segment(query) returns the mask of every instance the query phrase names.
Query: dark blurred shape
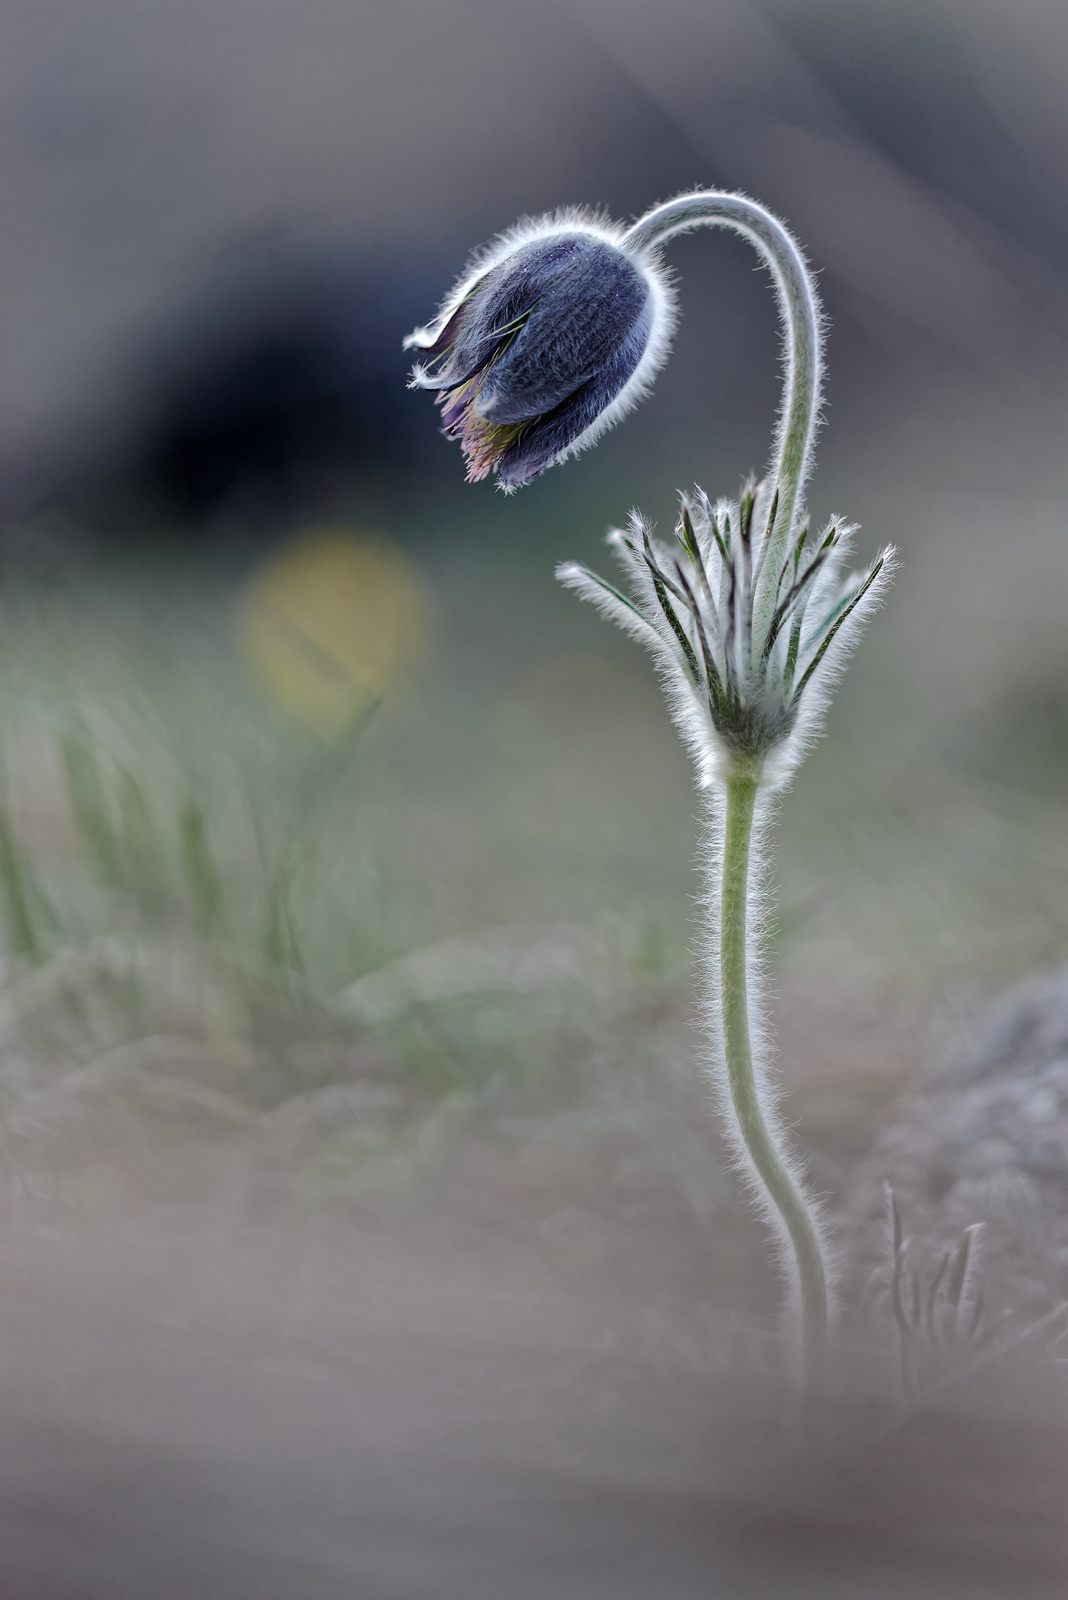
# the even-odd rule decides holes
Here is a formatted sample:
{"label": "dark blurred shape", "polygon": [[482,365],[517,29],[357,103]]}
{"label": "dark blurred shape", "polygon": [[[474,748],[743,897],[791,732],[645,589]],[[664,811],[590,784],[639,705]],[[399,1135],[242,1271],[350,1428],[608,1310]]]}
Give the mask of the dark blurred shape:
{"label": "dark blurred shape", "polygon": [[404,294],[404,279],[395,272],[337,268],[324,276],[309,271],[304,285],[255,292],[251,309],[222,302],[168,344],[142,379],[148,418],[93,490],[107,497],[131,482],[172,520],[193,530],[222,516],[266,526],[330,512],[339,502],[380,494],[389,474],[424,458],[433,434],[405,392],[398,331],[404,303],[424,292],[421,281]]}
{"label": "dark blurred shape", "polygon": [[293,498],[294,479],[327,464],[334,454],[367,457],[374,412],[363,392],[340,370],[327,332],[318,328],[271,327],[223,352],[214,352],[165,400],[161,421],[145,452],[144,469],[185,516],[202,516],[222,502]]}

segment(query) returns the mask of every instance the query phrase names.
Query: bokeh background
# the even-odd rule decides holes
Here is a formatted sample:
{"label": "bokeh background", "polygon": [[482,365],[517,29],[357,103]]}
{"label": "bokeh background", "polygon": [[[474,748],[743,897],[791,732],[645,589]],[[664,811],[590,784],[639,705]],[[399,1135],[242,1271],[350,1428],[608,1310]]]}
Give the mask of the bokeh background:
{"label": "bokeh background", "polygon": [[[846,1238],[849,1183],[887,1108],[967,1038],[990,994],[1068,954],[1068,453],[1068,11],[1053,0],[658,0],[170,0],[8,0],[3,59],[5,270],[0,485],[0,893],[5,945],[0,1011],[5,1259],[17,1295],[15,1449],[3,1472],[33,1511],[8,1549],[21,1593],[135,1595],[163,1537],[174,1589],[301,1594],[614,1595],[635,1567],[595,1515],[587,1568],[546,1508],[489,1512],[470,1567],[457,1532],[479,1495],[440,1506],[401,1450],[437,1418],[427,1460],[470,1463],[492,1446],[528,1470],[619,1485],[617,1436],[644,1429],[649,1480],[693,1483],[719,1436],[692,1395],[766,1346],[777,1289],[716,1141],[692,1028],[698,806],[646,659],[552,581],[557,559],[604,563],[599,540],[634,505],[669,526],[680,486],[727,494],[765,460],[777,398],[777,332],[769,284],[739,240],[707,232],[671,246],[683,307],[676,349],[650,400],[592,453],[507,498],[464,476],[426,396],[408,391],[401,337],[428,317],[474,247],[520,215],[583,202],[623,219],[696,184],[746,189],[785,217],[809,250],[830,320],[828,403],[810,505],[859,521],[861,555],[895,542],[902,570],[781,813],[771,983],[790,1118]],[[250,1532],[262,1486],[233,1465],[291,1451],[344,1476],[349,1458],[299,1386],[320,1362],[319,1407],[360,1406],[335,1366],[356,1349],[380,1402],[354,1434],[396,1470],[346,1556],[337,1520],[313,1527],[291,1507],[269,1539]],[[115,1429],[188,1487],[135,1501],[123,1567],[98,1484],[134,1482]],[[208,1348],[252,1385],[233,1424],[181,1424]],[[890,1594],[913,1550],[876,1484],[853,1521],[876,1528]],[[72,1587],[46,1589],[38,1526],[61,1525]],[[721,1544],[655,1592],[700,1594]],[[205,1472],[229,1509],[190,1541]],[[959,1505],[927,1537],[979,1538]],[[407,1364],[393,1352],[431,1331],[439,1356]]]}

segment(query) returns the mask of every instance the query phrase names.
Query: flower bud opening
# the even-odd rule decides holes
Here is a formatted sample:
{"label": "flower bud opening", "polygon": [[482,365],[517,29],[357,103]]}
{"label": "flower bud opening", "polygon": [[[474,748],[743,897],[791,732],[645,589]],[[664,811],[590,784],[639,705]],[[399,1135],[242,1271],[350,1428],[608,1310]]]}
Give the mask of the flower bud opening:
{"label": "flower bud opening", "polygon": [[436,391],[445,435],[462,443],[471,482],[496,472],[502,488],[511,489],[590,444],[643,396],[665,356],[674,318],[670,292],[657,265],[623,247],[607,226],[576,218],[543,220],[502,237],[461,281],[434,322],[404,341],[425,355],[413,371],[412,386]]}

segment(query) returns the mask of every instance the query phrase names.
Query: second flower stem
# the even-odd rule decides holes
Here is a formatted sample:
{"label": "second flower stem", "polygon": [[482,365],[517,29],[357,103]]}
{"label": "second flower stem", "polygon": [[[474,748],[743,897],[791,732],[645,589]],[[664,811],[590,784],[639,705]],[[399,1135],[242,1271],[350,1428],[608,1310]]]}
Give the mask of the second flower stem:
{"label": "second flower stem", "polygon": [[740,1135],[757,1174],[790,1239],[799,1279],[806,1368],[813,1377],[821,1364],[829,1320],[826,1278],[819,1236],[804,1197],[782,1156],[766,1120],[755,1077],[750,1032],[748,913],[750,898],[751,846],[759,777],[746,767],[728,776],[720,907],[720,988],[724,1049],[731,1103]]}

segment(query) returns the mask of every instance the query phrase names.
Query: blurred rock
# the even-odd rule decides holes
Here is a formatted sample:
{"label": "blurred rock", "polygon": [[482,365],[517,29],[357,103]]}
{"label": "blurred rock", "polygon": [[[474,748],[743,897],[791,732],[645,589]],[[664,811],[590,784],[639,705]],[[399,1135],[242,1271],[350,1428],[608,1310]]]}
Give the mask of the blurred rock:
{"label": "blurred rock", "polygon": [[852,1248],[852,1280],[859,1286],[890,1261],[886,1184],[891,1184],[901,1211],[910,1263],[928,1276],[946,1249],[955,1248],[965,1228],[981,1223],[980,1274],[989,1317],[1031,1320],[1052,1310],[1068,1296],[1068,968],[1027,981],[995,1005],[969,1048],[898,1105],[859,1171],[846,1215],[860,1218]]}

